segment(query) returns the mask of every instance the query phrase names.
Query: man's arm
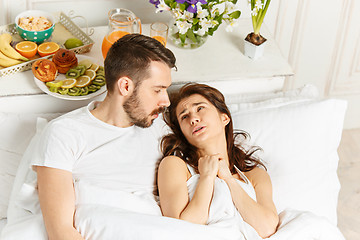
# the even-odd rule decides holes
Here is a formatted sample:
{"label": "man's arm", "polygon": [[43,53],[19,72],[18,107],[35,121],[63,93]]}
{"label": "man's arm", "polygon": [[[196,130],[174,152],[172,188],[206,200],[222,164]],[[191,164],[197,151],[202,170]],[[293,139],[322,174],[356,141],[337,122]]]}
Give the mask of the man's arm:
{"label": "man's arm", "polygon": [[40,204],[49,240],[84,240],[78,231],[74,227],[75,197],[72,175],[72,173],[67,171],[53,168],[36,166],[38,183],[38,189]]}

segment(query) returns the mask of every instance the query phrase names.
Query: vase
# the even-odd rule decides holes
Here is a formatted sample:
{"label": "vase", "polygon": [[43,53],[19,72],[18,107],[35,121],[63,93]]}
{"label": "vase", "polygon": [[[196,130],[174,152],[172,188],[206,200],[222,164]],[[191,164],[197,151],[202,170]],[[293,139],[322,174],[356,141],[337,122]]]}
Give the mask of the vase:
{"label": "vase", "polygon": [[256,45],[252,43],[245,39],[244,42],[244,55],[254,60],[256,60],[262,57],[263,55],[265,46],[267,41],[266,41],[259,45]]}
{"label": "vase", "polygon": [[175,23],[173,21],[171,24],[170,22],[169,34],[169,38],[175,46],[185,49],[195,49],[203,45],[206,41],[208,37],[208,35],[201,36],[194,34],[195,36],[194,41],[186,36],[184,42],[180,39],[180,35],[179,30]]}

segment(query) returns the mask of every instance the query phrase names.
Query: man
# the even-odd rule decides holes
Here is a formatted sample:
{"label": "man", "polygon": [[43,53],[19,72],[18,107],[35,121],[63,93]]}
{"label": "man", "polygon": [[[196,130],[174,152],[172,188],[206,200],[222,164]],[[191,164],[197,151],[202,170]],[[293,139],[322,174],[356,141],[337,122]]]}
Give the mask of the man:
{"label": "man", "polygon": [[[86,107],[71,112],[51,122],[44,130],[39,146],[32,163],[33,167],[37,171],[39,200],[47,232],[50,239],[83,239],[79,232],[74,228],[74,216],[77,204],[100,204],[105,205],[122,204],[121,200],[112,201],[108,194],[122,192],[129,193],[135,193],[143,199],[153,195],[156,163],[160,156],[158,141],[162,135],[162,124],[160,120],[155,120],[164,109],[170,104],[167,92],[167,88],[171,85],[171,69],[175,67],[175,58],[172,52],[156,40],[139,34],[129,34],[114,43],[107,55],[104,66],[108,93],[103,101],[99,103],[93,102]],[[93,194],[90,198],[87,193],[91,194],[97,191],[107,194]]]}

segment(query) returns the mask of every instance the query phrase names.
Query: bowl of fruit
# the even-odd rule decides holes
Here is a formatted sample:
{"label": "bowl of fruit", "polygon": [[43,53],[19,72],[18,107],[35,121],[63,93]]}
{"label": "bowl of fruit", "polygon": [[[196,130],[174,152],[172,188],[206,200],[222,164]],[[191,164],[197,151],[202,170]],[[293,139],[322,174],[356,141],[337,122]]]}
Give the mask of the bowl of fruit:
{"label": "bowl of fruit", "polygon": [[31,41],[37,43],[41,43],[46,40],[49,39],[54,30],[55,20],[54,16],[50,13],[45,11],[37,10],[29,10],[23,12],[16,16],[15,21],[16,29],[22,38],[27,41]]}

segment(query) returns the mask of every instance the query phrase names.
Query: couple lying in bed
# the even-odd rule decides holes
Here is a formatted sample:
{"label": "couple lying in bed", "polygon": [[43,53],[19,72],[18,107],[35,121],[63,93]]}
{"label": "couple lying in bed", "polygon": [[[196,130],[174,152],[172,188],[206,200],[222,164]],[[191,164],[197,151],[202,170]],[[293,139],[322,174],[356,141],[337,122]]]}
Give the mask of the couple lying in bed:
{"label": "couple lying in bed", "polygon": [[[120,193],[131,193],[135,199],[130,201],[136,207],[126,207],[129,211],[142,212],[142,204],[134,204],[136,199],[146,199],[155,204],[153,210],[143,210],[148,214],[159,214],[197,224],[241,229],[244,239],[257,239],[269,237],[276,232],[279,222],[279,218],[272,197],[272,185],[263,163],[253,155],[257,148],[246,149],[236,143],[248,135],[242,132],[234,134],[231,116],[222,94],[214,88],[200,84],[187,84],[169,98],[166,90],[171,84],[171,69],[175,67],[175,58],[172,52],[153,39],[142,35],[130,34],[117,41],[111,48],[105,60],[105,68],[108,92],[103,102],[92,102],[86,107],[74,111],[52,121],[44,130],[31,164],[37,173],[38,194],[43,218],[49,239],[84,239],[85,234],[75,227],[75,217],[79,212],[78,206],[89,204],[96,204],[122,208],[127,204]],[[113,199],[107,194],[95,194],[91,187],[119,193],[119,199]],[[155,178],[157,182],[161,212],[153,195]],[[167,107],[164,118],[167,125],[158,117]],[[236,236],[228,239],[241,239]]]}

